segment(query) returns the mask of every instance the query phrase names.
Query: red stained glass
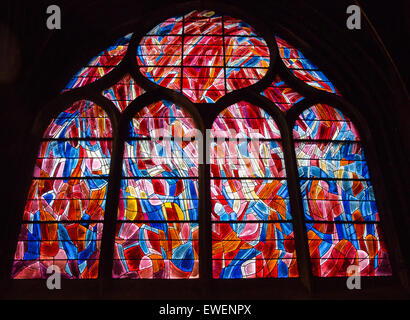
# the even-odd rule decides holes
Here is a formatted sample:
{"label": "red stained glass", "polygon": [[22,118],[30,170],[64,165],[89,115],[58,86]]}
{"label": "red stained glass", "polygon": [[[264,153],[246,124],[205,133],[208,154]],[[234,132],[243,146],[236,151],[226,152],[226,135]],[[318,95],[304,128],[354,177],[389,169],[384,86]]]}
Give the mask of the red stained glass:
{"label": "red stained glass", "polygon": [[12,277],[17,279],[48,278],[47,268],[51,266],[59,266],[61,277],[69,279],[78,279],[97,278],[100,249],[111,155],[111,140],[112,132],[110,120],[102,108],[89,101],[78,101],[53,120],[44,135],[44,140],[41,144],[33,178],[26,203],[12,270]]}
{"label": "red stained glass", "polygon": [[120,112],[124,111],[131,102],[135,99],[142,95],[145,91],[137,84],[136,84],[134,79],[130,75],[126,75],[117,83],[111,87],[103,91],[103,95],[112,101]]}
{"label": "red stained glass", "polygon": [[[289,198],[283,159],[283,153],[280,141],[280,133],[275,121],[262,109],[244,101],[230,106],[220,113],[213,124],[210,149],[211,192],[213,240],[212,244],[213,266],[213,277],[227,279],[242,278],[297,277],[298,273],[293,235],[293,227],[291,221]],[[278,223],[273,221],[284,221]]]}
{"label": "red stained glass", "polygon": [[277,105],[281,110],[285,112],[289,110],[295,104],[303,100],[304,98],[303,96],[291,88],[278,76],[276,76],[275,81],[261,93]]}
{"label": "red stained glass", "polygon": [[350,266],[358,266],[360,276],[386,276],[391,275],[391,268],[385,244],[381,235],[379,215],[364,153],[357,130],[350,120],[341,111],[326,105],[317,104],[303,111],[296,122],[293,133],[295,140],[296,153],[299,169],[300,183],[305,215],[308,242],[314,276],[321,277],[346,277]]}
{"label": "red stained glass", "polygon": [[92,59],[87,65],[83,68],[72,78],[63,91],[65,91],[76,88],[89,84],[101,78],[110,72],[121,62],[125,55],[128,48],[128,45],[131,38],[132,34],[129,34],[119,39],[112,45]]}
{"label": "red stained glass", "polygon": [[242,278],[246,279],[253,278],[280,278],[297,277],[298,273],[293,232],[288,233],[292,229],[291,224],[255,223],[220,223],[213,224],[212,241],[213,267],[213,277],[229,279]]}
{"label": "red stained glass", "polygon": [[[269,50],[265,41],[256,35],[253,29],[245,23],[242,29],[240,21],[226,16],[228,26],[224,27],[225,16],[219,15],[211,11],[194,11],[184,16],[172,18],[154,28],[150,33],[156,35],[143,37],[138,49],[138,55],[137,60],[142,74],[152,81],[162,86],[181,92],[192,101],[198,103],[211,103],[216,101],[227,93],[250,85],[261,79],[266,73],[269,66]],[[165,68],[173,65],[173,75],[170,77],[170,70]],[[235,26],[238,30],[235,33]]]}
{"label": "red stained glass", "polygon": [[383,238],[380,235],[380,226],[376,224],[321,224],[307,224],[309,249],[312,262],[313,274],[318,277],[346,277],[348,268],[353,265],[358,267],[360,276],[387,276],[391,275],[391,267]]}
{"label": "red stained glass", "polygon": [[118,278],[184,279],[199,277],[198,234],[199,230],[198,219],[198,142],[190,139],[198,133],[190,115],[181,108],[168,101],[159,101],[144,108],[136,114],[130,124],[124,153],[119,205],[112,276]]}
{"label": "red stained glass", "polygon": [[[199,133],[191,116],[180,107],[169,101],[158,101],[142,109],[130,121],[125,142],[115,238],[112,274],[113,278],[186,279],[199,278],[199,142],[193,140]],[[210,191],[213,279],[298,277],[294,234],[280,129],[266,110],[242,101],[225,108],[212,124],[210,150]],[[97,279],[112,146],[112,124],[104,109],[90,101],[81,100],[72,105],[51,122],[43,137],[25,207],[12,270],[12,277],[22,279],[46,278],[48,266],[59,266],[63,279]],[[358,132],[353,123],[338,110],[324,104],[316,104],[301,113],[294,126],[293,133],[313,276],[319,277],[346,277],[349,266],[358,265],[361,276],[389,276],[392,272],[380,224],[380,219],[365,157]],[[270,52],[266,42],[250,25],[240,19],[206,10],[196,10],[184,15],[167,19],[143,36],[137,48],[136,59],[139,71],[152,82],[183,94],[194,103],[213,103],[230,92],[253,85],[265,76],[270,65]],[[126,55],[132,34],[128,34],[96,56],[70,80],[64,91],[84,86],[100,79],[117,67]],[[280,58],[293,75],[314,88],[336,94],[340,94],[326,76],[297,49],[283,39],[276,37]],[[125,74],[121,80],[101,92],[121,112],[145,92],[130,74]],[[273,82],[260,93],[285,112],[305,98],[276,75]]]}
{"label": "red stained glass", "polygon": [[58,117],[51,122],[43,137],[46,139],[62,139],[79,138],[83,139],[90,138],[110,138],[112,130],[110,119],[103,109],[90,101],[82,100],[74,103],[71,107],[60,113]]}
{"label": "red stained glass", "polygon": [[114,251],[113,274],[115,278],[137,278],[160,279],[174,279],[195,278],[199,277],[198,234],[198,224],[194,223],[126,223],[122,224],[117,224],[117,228]]}
{"label": "red stained glass", "polygon": [[280,132],[274,120],[262,109],[249,103],[242,101],[223,110],[220,115],[216,119],[212,127],[212,136],[215,138],[234,138],[271,139],[280,139]]}

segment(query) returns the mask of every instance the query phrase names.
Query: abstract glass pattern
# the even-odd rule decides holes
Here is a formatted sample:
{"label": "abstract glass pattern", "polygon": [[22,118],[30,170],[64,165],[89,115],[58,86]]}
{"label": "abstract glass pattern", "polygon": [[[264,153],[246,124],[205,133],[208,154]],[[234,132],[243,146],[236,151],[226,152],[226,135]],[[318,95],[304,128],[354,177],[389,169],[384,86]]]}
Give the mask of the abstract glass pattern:
{"label": "abstract glass pattern", "polygon": [[328,79],[318,68],[305,57],[301,51],[297,49],[286,41],[281,38],[276,36],[276,42],[278,46],[280,56],[286,67],[298,78],[303,81],[307,84],[317,89],[333,93],[339,94],[339,93],[332,83]]}
{"label": "abstract glass pattern", "polygon": [[275,121],[263,109],[245,102],[240,102],[230,106],[220,113],[213,124],[211,134],[210,157],[211,185],[213,278],[259,278],[278,277],[285,278],[298,276],[292,221],[280,133]]}
{"label": "abstract glass pattern", "polygon": [[87,66],[83,67],[70,81],[66,86],[63,91],[65,91],[80,87],[93,82],[101,78],[110,72],[121,62],[125,55],[131,38],[132,34],[127,34],[129,35],[124,36],[119,39],[111,46],[101,52],[96,56],[88,62]]}
{"label": "abstract glass pattern", "polygon": [[285,112],[292,108],[294,104],[295,104],[303,100],[304,98],[303,96],[291,88],[277,75],[273,83],[261,93],[261,94],[269,99],[277,105],[281,111]]}
{"label": "abstract glass pattern", "polygon": [[108,88],[103,91],[103,95],[112,101],[116,107],[122,113],[132,101],[140,96],[145,92],[143,88],[137,84],[131,76],[127,74],[118,82],[109,88]]}
{"label": "abstract glass pattern", "polygon": [[168,101],[160,101],[147,106],[133,118],[129,126],[129,133],[125,144],[114,254],[113,278],[122,278],[181,279],[188,278],[199,278],[198,238],[198,143],[193,138],[197,133],[193,120],[183,109]]}
{"label": "abstract glass pattern", "polygon": [[41,143],[25,208],[13,264],[12,278],[20,279],[47,278],[46,269],[52,265],[59,266],[62,278],[76,279],[97,278],[108,179],[110,166],[112,135],[111,123],[103,109],[90,101],[81,100],[75,103],[52,121],[45,133]]}
{"label": "abstract glass pattern", "polygon": [[212,11],[199,11],[195,10],[185,15],[171,18],[160,24],[150,31],[140,42],[137,54],[137,60],[141,73],[150,80],[162,86],[181,92],[193,102],[200,103],[206,102],[211,103],[216,101],[224,95],[229,92],[252,85],[261,79],[266,73],[269,66],[270,55],[266,42],[258,36],[253,28],[244,22],[226,15],[219,15]]}
{"label": "abstract glass pattern", "polygon": [[[199,277],[199,154],[198,131],[191,116],[174,103],[164,100],[149,105],[136,114],[129,124],[124,149],[115,236],[112,277],[117,278],[184,279]],[[210,150],[210,173],[213,279],[257,278],[285,278],[298,277],[294,235],[284,157],[280,131],[272,117],[259,107],[242,101],[228,107],[219,114],[212,127]],[[52,121],[43,136],[25,208],[11,275],[16,279],[47,278],[46,269],[53,264],[60,268],[63,278],[74,279],[97,278],[112,147],[112,123],[103,109],[92,102],[83,100],[75,103]],[[353,123],[339,111],[326,105],[317,104],[303,112],[296,121],[293,132],[308,241],[314,277],[346,277],[349,265],[357,265],[362,276],[391,276],[391,268],[380,224],[380,218],[360,137]],[[143,36],[137,48],[136,58],[139,71],[154,83],[181,93],[196,103],[214,103],[227,93],[255,84],[264,77],[269,68],[270,52],[266,42],[244,21],[210,11],[196,11],[168,19]],[[98,80],[113,70],[125,57],[132,34],[128,34],[95,57],[71,79],[63,91],[81,87]],[[324,74],[297,49],[281,38],[276,37],[280,57],[292,74],[314,88],[337,94],[337,90]],[[101,92],[121,112],[146,91],[126,72],[121,80]],[[285,113],[305,98],[276,75],[273,82],[261,93]]]}
{"label": "abstract glass pattern", "polygon": [[358,133],[352,122],[338,110],[323,104],[318,104],[304,111],[297,120],[293,131],[306,223],[308,241],[314,276],[321,277],[340,277],[347,276],[347,268],[352,265],[358,266],[361,276],[382,276],[391,275],[391,269],[387,252],[380,226],[380,220],[370,179],[362,144]]}

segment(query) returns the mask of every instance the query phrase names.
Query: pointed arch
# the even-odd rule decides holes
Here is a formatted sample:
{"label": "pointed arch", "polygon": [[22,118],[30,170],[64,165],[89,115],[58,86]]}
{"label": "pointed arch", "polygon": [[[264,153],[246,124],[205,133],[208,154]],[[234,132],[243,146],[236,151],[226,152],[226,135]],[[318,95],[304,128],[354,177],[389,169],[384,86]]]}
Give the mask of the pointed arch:
{"label": "pointed arch", "polygon": [[358,266],[362,276],[382,276],[391,275],[391,268],[380,224],[380,218],[365,156],[364,148],[357,130],[352,122],[338,110],[328,105],[322,104],[317,104],[302,112],[296,122],[293,132],[304,209],[307,237],[314,276],[321,277],[342,277],[347,276],[347,268],[352,265]]}
{"label": "pointed arch", "polygon": [[198,213],[198,141],[194,140],[197,134],[193,119],[180,107],[169,101],[162,100],[145,107],[135,115],[129,124],[127,137],[125,142],[121,183],[114,252],[113,278],[135,278],[168,279],[197,278],[199,274],[198,239],[199,228]]}
{"label": "pointed arch", "polygon": [[228,93],[255,84],[266,75],[271,61],[271,54],[265,40],[256,33],[255,29],[245,22],[227,15],[222,15],[210,10],[194,10],[186,14],[170,18],[151,29],[141,40],[137,49],[136,64],[141,74],[152,82],[164,87],[180,92],[194,103],[213,103]]}
{"label": "pointed arch", "polygon": [[75,279],[98,278],[99,256],[103,224],[112,147],[112,131],[111,122],[104,110],[92,101],[82,100],[77,102],[53,119],[43,136],[35,166],[33,176],[26,203],[12,270],[12,278],[20,278],[27,279],[48,277],[47,268],[52,265],[59,267],[63,278]]}
{"label": "pointed arch", "polygon": [[[100,55],[84,69],[84,81],[76,76],[72,92],[64,93],[63,97],[85,94],[102,95],[111,101],[117,118],[113,122],[120,133],[118,139],[125,144],[115,151],[118,162],[110,176],[110,196],[104,238],[114,249],[104,244],[104,262],[109,261],[107,268],[102,267],[104,278],[145,278],[175,279],[199,277],[198,230],[201,225],[201,265],[214,264],[214,275],[208,267],[201,267],[201,277],[228,278],[299,277],[304,287],[311,280],[307,274],[309,258],[301,243],[306,245],[305,232],[297,225],[303,225],[303,210],[295,202],[306,202],[308,210],[314,199],[299,198],[291,133],[294,117],[300,110],[317,101],[338,101],[342,104],[338,91],[322,72],[286,41],[278,39],[270,30],[261,38],[243,21],[209,11],[195,10],[177,20],[171,18],[152,30],[152,17],[136,27],[133,37],[128,36],[127,44],[118,42],[120,54],[105,63],[105,54]],[[159,99],[168,99],[190,111],[199,124],[205,123],[205,128],[210,128],[213,120],[222,109],[230,105],[216,120],[216,136],[212,137],[212,163],[200,183],[195,162],[193,141],[178,141],[180,133],[190,126],[187,114],[175,104],[165,101],[150,104]],[[316,170],[313,165],[305,165],[307,158],[298,158],[302,172],[300,178],[307,181],[306,189],[314,179],[305,179],[304,175]],[[297,130],[300,136],[295,136],[296,148],[314,131],[303,125]],[[371,229],[379,229],[379,221],[363,221],[355,221],[350,225]],[[201,194],[201,208],[214,220],[198,219],[198,191],[202,188],[207,190]],[[150,105],[131,120],[125,140],[123,135],[128,117],[145,104]],[[366,246],[370,256],[383,244],[376,233],[371,233],[377,239],[372,242],[377,247]],[[316,183],[315,188],[332,184],[334,189],[338,188],[337,180],[323,178],[323,183]],[[314,265],[314,275],[330,276],[331,272],[318,271],[324,259]],[[180,54],[180,70],[172,63],[156,63],[173,59]],[[259,286],[250,281],[241,289],[259,291]],[[208,46],[218,46],[215,57],[206,54]],[[201,281],[201,285],[219,286],[224,281]],[[347,135],[355,135],[354,127],[349,124],[343,131]],[[140,289],[153,282],[130,281]],[[311,206],[317,211],[322,210],[324,201],[319,201]],[[340,161],[347,165],[362,160],[346,158]],[[292,196],[292,216],[290,211],[287,178]],[[270,116],[260,107],[274,115],[283,137]],[[298,255],[297,266],[293,228],[295,229]],[[224,140],[237,135],[237,141],[229,144]],[[369,201],[362,206],[373,210],[373,200]],[[365,179],[351,179],[356,185],[365,183]],[[170,282],[164,281],[155,288],[166,288]],[[181,48],[181,52],[171,50],[174,43]],[[212,64],[208,69],[202,64],[210,59]],[[286,156],[282,152],[282,137],[285,142]],[[254,60],[249,51],[259,51]],[[327,225],[333,224],[338,232],[337,223],[329,220]],[[307,228],[316,221],[306,220]],[[107,225],[118,229],[107,232]],[[380,268],[376,275],[381,275],[386,269]],[[290,280],[274,284],[300,282]],[[224,36],[226,41],[220,41],[217,36]],[[355,149],[349,145],[339,149]],[[277,45],[272,45],[272,39],[279,41]],[[375,261],[384,254],[383,248]],[[157,49],[164,49],[163,56]],[[347,241],[340,241],[341,248]],[[207,74],[209,69],[217,72]],[[286,161],[287,177],[283,157]],[[122,281],[111,281],[117,285]],[[221,59],[220,51],[226,56]],[[326,142],[318,139],[317,144]],[[231,127],[236,130],[232,136]],[[178,39],[175,43],[166,42]]]}
{"label": "pointed arch", "polygon": [[213,278],[257,278],[298,277],[298,272],[296,260],[295,245],[283,153],[279,129],[272,117],[259,107],[243,101],[228,107],[219,114],[212,126],[210,152],[212,220],[212,240]]}

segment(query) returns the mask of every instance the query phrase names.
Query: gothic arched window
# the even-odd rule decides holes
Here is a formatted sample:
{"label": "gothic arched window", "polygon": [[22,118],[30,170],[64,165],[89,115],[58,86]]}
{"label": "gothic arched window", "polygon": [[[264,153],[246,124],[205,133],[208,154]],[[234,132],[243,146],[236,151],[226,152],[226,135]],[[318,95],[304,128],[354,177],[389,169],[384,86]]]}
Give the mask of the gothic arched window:
{"label": "gothic arched window", "polygon": [[168,101],[159,101],[139,111],[130,124],[124,149],[123,165],[116,232],[114,255],[113,278],[161,278],[174,279],[198,277],[199,268],[198,241],[198,142],[192,139],[198,134],[192,119],[183,109]]}
{"label": "gothic arched window", "polygon": [[322,72],[283,37],[264,30],[263,36],[243,20],[210,11],[194,11],[168,19],[151,29],[126,35],[98,55],[76,74],[64,89],[62,95],[76,101],[51,122],[42,140],[26,205],[12,270],[12,278],[44,278],[50,264],[59,267],[64,277],[74,279],[105,277],[122,278],[176,279],[207,278],[298,278],[311,274],[317,277],[346,276],[350,265],[358,266],[362,276],[383,276],[392,274],[381,230],[382,226],[366,162],[363,142],[355,126],[344,114],[348,109],[339,99],[342,95]]}

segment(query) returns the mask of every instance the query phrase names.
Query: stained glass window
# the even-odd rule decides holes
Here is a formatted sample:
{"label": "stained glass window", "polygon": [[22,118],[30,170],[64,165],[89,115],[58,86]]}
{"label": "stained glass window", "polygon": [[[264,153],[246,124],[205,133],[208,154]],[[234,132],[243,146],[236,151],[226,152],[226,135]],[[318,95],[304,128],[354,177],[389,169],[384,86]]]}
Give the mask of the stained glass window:
{"label": "stained glass window", "polygon": [[297,49],[286,41],[281,38],[276,36],[276,40],[278,47],[280,56],[285,65],[292,73],[295,76],[309,85],[317,89],[333,93],[339,93],[335,87],[318,67],[314,65],[311,61],[306,58],[301,51]]}
{"label": "stained glass window", "polygon": [[285,112],[292,108],[295,104],[303,100],[305,98],[300,94],[287,85],[285,81],[283,81],[278,74],[272,84],[267,87],[261,94],[271,100],[281,111]]}
{"label": "stained glass window", "polygon": [[199,11],[195,10],[185,15],[171,18],[152,29],[141,41],[138,48],[137,59],[142,74],[152,81],[162,86],[181,92],[193,102],[214,102],[227,93],[250,85],[255,83],[265,75],[269,66],[270,54],[265,40],[258,36],[253,28],[243,21],[211,11]]}
{"label": "stained glass window", "polygon": [[124,151],[123,166],[115,242],[113,278],[135,278],[172,279],[195,278],[199,277],[198,236],[199,229],[198,222],[198,141],[192,139],[198,134],[192,119],[183,109],[168,101],[160,101],[145,108],[137,114],[129,125],[129,131]]}
{"label": "stained glass window", "polygon": [[295,144],[305,216],[308,242],[314,275],[320,277],[346,276],[348,267],[352,265],[358,266],[362,276],[378,276],[391,275],[391,270],[383,235],[380,228],[380,219],[361,141],[357,131],[353,123],[338,110],[323,104],[318,104],[302,112],[296,123],[293,133],[295,140]]}
{"label": "stained glass window", "polygon": [[93,82],[101,78],[110,72],[121,62],[125,55],[131,38],[132,34],[129,34],[123,37],[122,37],[116,41],[113,45],[109,47],[105,50],[101,52],[96,56],[74,76],[66,86],[63,91],[65,91],[76,88],[81,87],[85,85]]}
{"label": "stained glass window", "polygon": [[[315,90],[303,97],[300,80],[316,89],[340,95],[330,80],[290,42],[272,34],[277,43],[280,66],[286,65],[290,72],[269,64],[273,51],[254,28],[242,20],[210,11],[195,10],[183,15],[169,18],[138,38],[129,33],[92,59],[72,78],[63,91],[90,92],[105,101],[104,108],[116,117],[110,120],[102,108],[89,100],[77,101],[51,122],[42,139],[27,200],[12,269],[12,278],[45,278],[47,268],[52,265],[59,266],[64,278],[75,279],[97,278],[103,223],[115,223],[112,277],[116,279],[191,279],[199,277],[199,188],[210,190],[210,198],[204,201],[205,215],[210,215],[210,238],[204,238],[211,252],[201,250],[202,257],[212,260],[213,279],[293,278],[305,273],[297,262],[295,240],[308,245],[314,277],[342,277],[350,265],[358,265],[362,276],[384,276],[392,274],[379,215],[360,136],[352,122],[338,110],[324,104],[315,104],[301,113],[293,129],[294,145],[282,146],[291,139],[292,127],[282,132],[267,110],[276,106],[279,110],[275,115],[282,124],[288,123],[285,114],[299,102],[316,99]],[[120,184],[119,198],[106,198],[111,164],[112,138],[111,120],[115,129],[127,122],[126,135],[119,137],[122,158],[113,167],[122,170],[121,175],[109,178]],[[241,100],[228,106],[211,105],[233,91],[258,83],[270,69],[272,82],[262,87],[248,88],[263,97],[259,106]],[[295,148],[302,199],[293,199],[289,194],[284,151]],[[131,103],[137,108],[155,85],[176,91],[174,95],[161,96],[165,90],[160,90],[156,101],[140,109],[129,122],[127,109]],[[201,119],[212,123],[210,143],[206,145],[190,114],[191,107]],[[199,179],[200,152],[210,151],[210,179]],[[106,202],[119,200],[114,222],[103,221]],[[307,234],[295,239],[293,217],[304,217]],[[195,103],[188,108],[174,102],[183,95]],[[151,86],[135,75],[139,73],[155,84]],[[295,209],[297,200],[303,201],[303,213]],[[96,86],[76,90],[94,82]],[[213,122],[208,114],[219,114]],[[100,81],[110,73],[109,82]],[[292,86],[285,80],[293,76]]]}
{"label": "stained glass window", "polygon": [[298,277],[292,221],[280,133],[275,122],[263,109],[245,102],[240,102],[225,109],[217,118],[212,127],[212,140],[210,148],[212,223],[212,240],[213,278],[243,278]]}
{"label": "stained glass window", "polygon": [[12,271],[12,278],[47,278],[46,269],[52,265],[59,267],[62,277],[72,279],[97,278],[101,238],[102,234],[108,177],[110,166],[112,133],[110,121],[103,109],[92,102],[83,100],[75,103],[52,121],[44,135],[36,162],[33,176],[25,208]]}
{"label": "stained glass window", "polygon": [[128,106],[131,102],[143,94],[145,91],[142,87],[138,85],[132,77],[128,74],[118,82],[109,88],[108,88],[103,91],[103,95],[112,101],[120,112],[123,112]]}

